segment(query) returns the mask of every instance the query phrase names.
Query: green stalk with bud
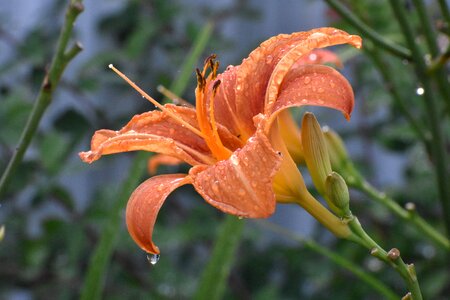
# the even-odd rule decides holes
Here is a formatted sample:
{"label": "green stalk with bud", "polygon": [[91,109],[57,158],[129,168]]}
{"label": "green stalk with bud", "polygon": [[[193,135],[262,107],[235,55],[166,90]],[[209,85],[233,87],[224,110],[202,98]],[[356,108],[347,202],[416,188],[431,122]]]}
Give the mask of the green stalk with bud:
{"label": "green stalk with bud", "polygon": [[418,214],[413,203],[407,203],[404,208],[384,193],[379,191],[368,182],[356,168],[349,156],[343,141],[337,133],[325,126],[323,131],[331,163],[333,169],[339,172],[343,177],[349,186],[364,193],[373,200],[387,208],[393,213],[403,220],[413,225],[414,227],[438,246],[450,252],[450,242],[447,238],[428,223]]}
{"label": "green stalk with bud", "polygon": [[329,207],[335,214],[341,218],[343,224],[347,224],[352,234],[345,238],[357,243],[370,250],[370,254],[389,265],[400,274],[408,288],[409,291],[404,299],[422,300],[422,295],[413,264],[406,265],[403,260],[398,249],[394,248],[389,251],[385,250],[370,237],[363,228],[357,217],[353,215],[350,209],[350,197],[346,181],[338,172],[332,170],[332,158],[335,164],[340,162],[342,170],[342,165],[352,165],[338,159],[346,152],[342,142],[334,136],[329,145],[337,150],[330,155],[327,144],[327,139],[315,117],[312,113],[307,113],[303,116],[301,134],[305,161],[314,183],[315,187],[326,200]]}

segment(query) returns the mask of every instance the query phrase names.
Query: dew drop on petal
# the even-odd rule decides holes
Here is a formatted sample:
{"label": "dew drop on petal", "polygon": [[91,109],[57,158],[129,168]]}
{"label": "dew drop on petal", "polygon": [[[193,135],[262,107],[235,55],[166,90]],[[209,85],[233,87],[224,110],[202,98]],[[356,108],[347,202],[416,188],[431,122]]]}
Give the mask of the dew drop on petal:
{"label": "dew drop on petal", "polygon": [[239,164],[239,161],[236,155],[232,155],[230,158],[231,163],[236,166],[240,165]]}
{"label": "dew drop on petal", "polygon": [[240,91],[242,89],[242,85],[240,84],[239,83],[236,87],[236,90]]}
{"label": "dew drop on petal", "polygon": [[246,193],[244,189],[242,188],[240,188],[238,192],[239,197],[240,196],[244,196]]}
{"label": "dew drop on petal", "polygon": [[318,60],[317,59],[317,55],[314,53],[313,53],[309,55],[309,60],[314,61]]}
{"label": "dew drop on petal", "polygon": [[267,56],[265,62],[266,60],[266,64],[270,64],[273,60],[273,56],[271,55],[269,55]]}
{"label": "dew drop on petal", "polygon": [[309,84],[311,82],[311,78],[308,76],[306,76],[303,81],[304,81],[304,84]]}
{"label": "dew drop on petal", "polygon": [[158,254],[148,254],[147,256],[147,260],[148,260],[150,264],[155,265],[159,260],[160,259],[160,255]]}
{"label": "dew drop on petal", "polygon": [[212,184],[212,189],[215,194],[219,194],[220,190],[219,187],[219,183],[218,181],[214,181],[213,186]]}
{"label": "dew drop on petal", "polygon": [[324,89],[320,87],[319,87],[317,91],[319,93],[323,93],[324,91]]}

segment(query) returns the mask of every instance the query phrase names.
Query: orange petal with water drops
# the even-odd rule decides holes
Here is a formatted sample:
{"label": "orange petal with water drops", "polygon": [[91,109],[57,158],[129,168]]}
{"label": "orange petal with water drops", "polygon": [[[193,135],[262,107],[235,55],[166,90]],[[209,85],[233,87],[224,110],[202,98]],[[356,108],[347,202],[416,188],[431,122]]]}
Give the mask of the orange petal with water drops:
{"label": "orange petal with water drops", "polygon": [[183,185],[190,183],[189,178],[184,174],[171,174],[152,177],[137,187],[130,197],[126,209],[126,222],[128,230],[133,240],[137,243],[139,247],[148,253],[159,254],[159,248],[153,243],[152,238],[153,230],[157,216],[162,205],[170,193],[177,188]]}
{"label": "orange petal with water drops", "polygon": [[360,48],[362,44],[362,40],[359,36],[351,35],[341,30],[333,28],[318,28],[307,32],[307,37],[292,46],[293,47],[286,52],[274,68],[269,80],[265,97],[265,105],[264,109],[266,114],[272,111],[279,94],[282,90],[281,87],[286,76],[299,59],[313,50],[317,48],[322,48],[335,45],[347,43],[355,47]]}
{"label": "orange petal with water drops", "polygon": [[344,67],[343,66],[342,62],[337,54],[329,50],[323,49],[314,49],[309,53],[300,57],[300,59],[296,61],[295,65],[316,64],[325,64],[330,63],[340,68]]}
{"label": "orange petal with water drops", "polygon": [[250,138],[245,146],[241,149],[236,150],[229,159],[221,161],[212,166],[196,166],[191,169],[189,174],[198,193],[211,205],[226,213],[244,217],[259,218],[268,217],[274,212],[276,201],[272,186],[273,178],[281,163],[281,158],[273,148],[265,135],[259,130]]}
{"label": "orange petal with water drops", "polygon": [[278,95],[279,89],[284,77],[291,67],[305,55],[316,49],[339,44],[348,43],[358,47],[361,45],[361,40],[358,36],[350,35],[343,31],[333,28],[320,28],[309,31],[293,33],[289,35],[283,34],[273,37],[264,42],[250,54],[239,67],[236,82],[236,108],[239,114],[241,121],[249,131],[254,130],[254,124],[248,121],[254,116],[264,111],[268,112],[272,111],[272,106]]}
{"label": "orange petal with water drops", "polygon": [[[90,163],[98,159],[103,155],[129,151],[142,150],[160,153],[173,156],[192,165],[215,162],[210,152],[203,139],[164,112],[155,110],[134,116],[127,125],[123,127],[120,131],[104,130],[97,130],[91,141],[91,150],[87,152],[83,152],[79,154],[83,161]],[[176,106],[168,104],[165,107],[175,113],[180,118],[195,127],[196,121],[195,110],[189,108]]]}
{"label": "orange petal with water drops", "polygon": [[333,68],[322,65],[305,65],[303,66],[298,66],[293,69],[287,74],[281,87],[281,91],[270,115],[269,126],[276,116],[278,112],[286,108],[296,106],[311,105],[332,108],[341,111],[348,120],[354,107],[354,96],[353,91],[346,78]]}
{"label": "orange petal with water drops", "polygon": [[147,167],[148,171],[151,175],[155,174],[157,170],[160,165],[165,165],[174,166],[183,163],[183,161],[175,157],[162,154],[156,154],[151,157],[148,161]]}

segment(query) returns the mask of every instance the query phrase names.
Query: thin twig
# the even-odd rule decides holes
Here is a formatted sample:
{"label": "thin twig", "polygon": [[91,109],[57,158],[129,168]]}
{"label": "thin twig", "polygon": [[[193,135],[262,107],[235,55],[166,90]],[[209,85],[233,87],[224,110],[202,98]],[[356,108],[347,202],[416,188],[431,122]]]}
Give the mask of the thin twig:
{"label": "thin twig", "polygon": [[447,236],[450,235],[450,187],[448,184],[448,173],[447,169],[448,165],[447,155],[445,147],[445,141],[442,130],[438,103],[433,95],[433,91],[429,76],[427,74],[427,68],[421,50],[415,42],[415,36],[410,24],[402,2],[397,0],[389,0],[395,16],[403,32],[407,43],[411,50],[417,77],[422,84],[425,90],[423,97],[425,102],[425,106],[429,120],[431,133],[433,140],[431,144],[433,157],[433,162],[435,170],[439,193],[439,197],[442,207],[443,218],[446,224]]}
{"label": "thin twig", "polygon": [[271,222],[264,220],[256,220],[255,223],[278,234],[285,236],[291,240],[297,241],[302,244],[307,248],[324,256],[336,264],[346,269],[352,273],[357,277],[371,286],[380,293],[387,299],[399,299],[399,296],[381,281],[343,256],[335,252],[331,251],[317,243],[311,239],[307,239],[289,230]]}
{"label": "thin twig", "polygon": [[82,49],[81,45],[77,43],[68,51],[66,52],[69,40],[72,34],[75,20],[84,9],[81,0],[77,1],[72,0],[67,9],[64,23],[58,39],[57,49],[55,53],[49,69],[43,80],[42,84],[30,115],[25,127],[21,135],[18,145],[5,170],[0,180],[0,196],[5,192],[7,184],[15,170],[22,160],[25,153],[36,131],[44,113],[52,101],[53,95],[56,89],[60,79],[67,65]]}
{"label": "thin twig", "polygon": [[356,28],[362,36],[371,40],[378,46],[382,47],[386,50],[395,55],[403,59],[411,60],[412,58],[411,52],[407,49],[400,45],[398,45],[391,41],[386,39],[364,23],[359,17],[354,14],[342,4],[336,0],[325,0],[336,12],[350,24]]}

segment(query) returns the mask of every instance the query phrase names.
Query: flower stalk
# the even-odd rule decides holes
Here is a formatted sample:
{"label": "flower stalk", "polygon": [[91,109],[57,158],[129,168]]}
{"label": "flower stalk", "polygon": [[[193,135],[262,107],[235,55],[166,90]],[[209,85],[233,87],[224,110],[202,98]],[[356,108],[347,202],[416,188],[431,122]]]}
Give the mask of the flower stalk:
{"label": "flower stalk", "polygon": [[72,34],[75,21],[84,8],[81,0],[72,0],[68,6],[66,11],[65,20],[58,39],[57,48],[52,61],[42,83],[37,97],[33,106],[32,111],[22,132],[18,145],[15,149],[14,153],[2,175],[0,182],[0,196],[5,192],[8,183],[15,170],[21,162],[25,153],[33,138],[37,130],[39,124],[46,110],[52,101],[54,92],[58,85],[61,77],[67,65],[82,49],[81,44],[77,42],[69,49],[67,49],[70,38]]}
{"label": "flower stalk", "polygon": [[384,193],[378,190],[370,184],[356,168],[349,157],[343,141],[336,132],[328,128],[324,128],[324,134],[330,154],[332,168],[337,171],[342,175],[349,186],[367,195],[374,201],[384,206],[401,219],[413,225],[415,228],[441,248],[450,251],[450,241],[418,214],[416,210],[409,210],[402,207],[393,199]]}

